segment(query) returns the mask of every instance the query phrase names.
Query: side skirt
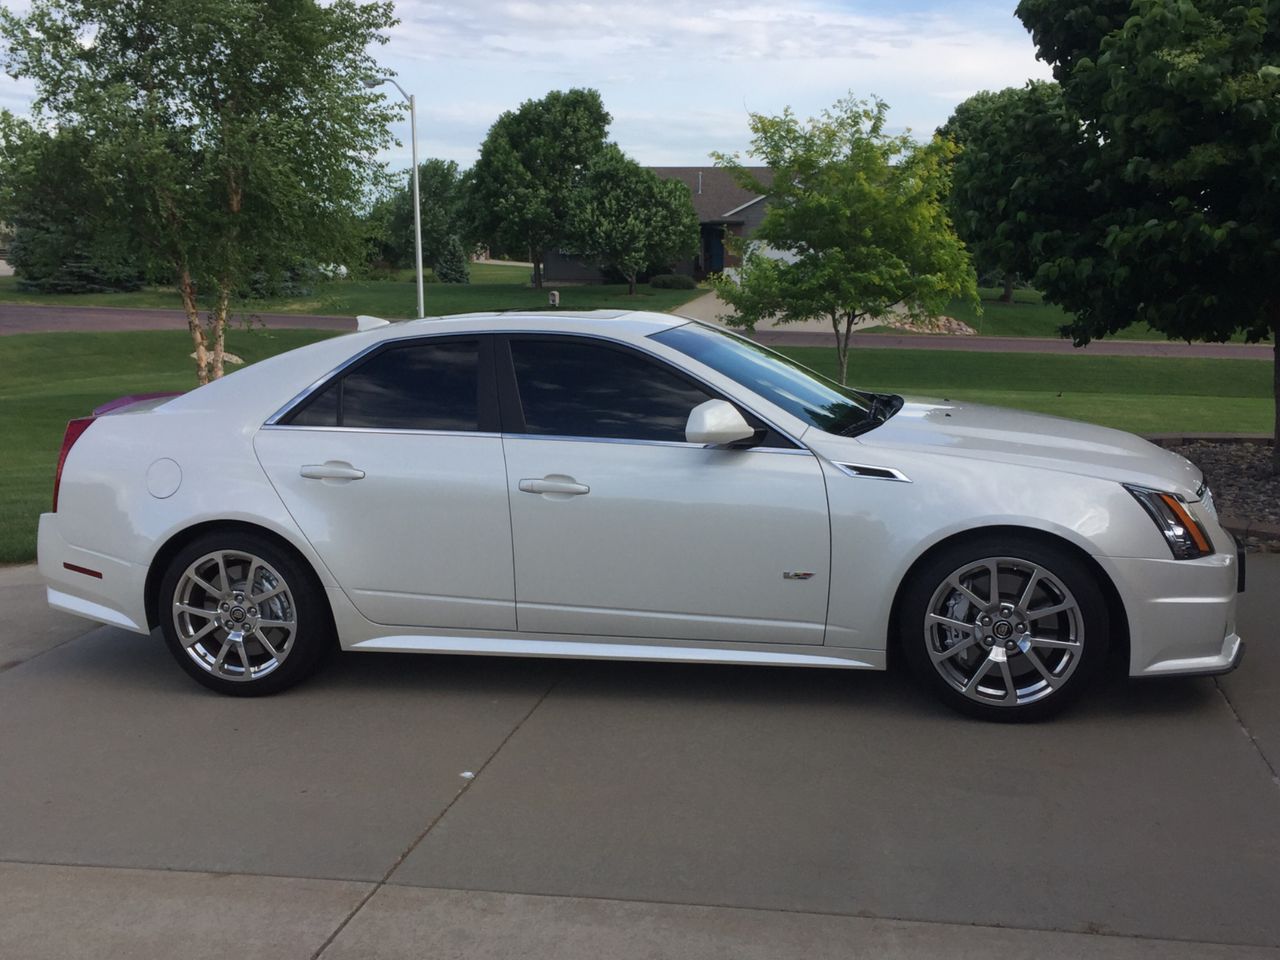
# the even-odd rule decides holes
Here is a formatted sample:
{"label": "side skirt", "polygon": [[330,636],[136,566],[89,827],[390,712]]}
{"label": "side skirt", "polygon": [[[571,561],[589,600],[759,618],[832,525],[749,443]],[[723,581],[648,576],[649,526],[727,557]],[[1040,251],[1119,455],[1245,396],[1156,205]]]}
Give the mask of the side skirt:
{"label": "side skirt", "polygon": [[558,639],[526,639],[462,636],[391,635],[375,637],[351,644],[345,649],[375,652],[404,652],[644,661],[787,666],[884,670],[884,651],[843,649],[838,652],[830,648],[806,646],[789,649],[758,649],[685,643],[681,645],[614,640],[589,641]]}

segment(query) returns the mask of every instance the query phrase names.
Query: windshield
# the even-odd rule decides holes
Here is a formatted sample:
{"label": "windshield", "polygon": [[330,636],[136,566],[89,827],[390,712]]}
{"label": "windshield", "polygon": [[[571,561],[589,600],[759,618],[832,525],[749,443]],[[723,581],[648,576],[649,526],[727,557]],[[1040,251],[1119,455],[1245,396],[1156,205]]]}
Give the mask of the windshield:
{"label": "windshield", "polygon": [[838,384],[782,355],[747,340],[699,323],[692,322],[651,335],[651,339],[670,347],[708,366],[818,429],[835,434],[855,433],[877,424],[875,397]]}

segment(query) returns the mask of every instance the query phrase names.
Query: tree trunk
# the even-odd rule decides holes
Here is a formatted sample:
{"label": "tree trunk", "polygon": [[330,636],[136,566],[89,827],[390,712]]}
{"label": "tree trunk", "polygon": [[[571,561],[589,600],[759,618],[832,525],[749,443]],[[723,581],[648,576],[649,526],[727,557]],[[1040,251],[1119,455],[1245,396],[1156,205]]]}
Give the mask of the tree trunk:
{"label": "tree trunk", "polygon": [[627,277],[629,285],[628,295],[634,296],[636,291],[636,274],[631,274]]}
{"label": "tree trunk", "polygon": [[999,301],[1006,303],[1012,303],[1014,290],[1014,275],[1006,272],[1003,277],[1004,281],[1004,289]]}
{"label": "tree trunk", "polygon": [[214,346],[212,358],[212,379],[220,379],[224,374],[225,334],[227,324],[230,290],[230,281],[227,277],[219,281],[217,300],[212,319],[213,328]]}
{"label": "tree trunk", "polygon": [[[857,318],[857,313],[850,313],[842,318],[839,314],[832,313],[831,318],[837,341],[837,351],[840,381],[842,385],[847,385],[847,373],[850,337],[854,323]],[[840,328],[843,319],[843,330]]]}
{"label": "tree trunk", "polygon": [[543,289],[543,255],[542,251],[531,251],[531,257],[533,264],[533,282],[535,289]]}
{"label": "tree trunk", "polygon": [[195,351],[198,384],[203,385],[209,382],[207,349],[204,333],[195,299],[195,286],[187,267],[181,267],[179,274],[179,289]]}
{"label": "tree trunk", "polygon": [[1270,308],[1273,345],[1273,395],[1275,407],[1275,416],[1273,434],[1272,465],[1273,474],[1280,476],[1280,301],[1276,301]]}

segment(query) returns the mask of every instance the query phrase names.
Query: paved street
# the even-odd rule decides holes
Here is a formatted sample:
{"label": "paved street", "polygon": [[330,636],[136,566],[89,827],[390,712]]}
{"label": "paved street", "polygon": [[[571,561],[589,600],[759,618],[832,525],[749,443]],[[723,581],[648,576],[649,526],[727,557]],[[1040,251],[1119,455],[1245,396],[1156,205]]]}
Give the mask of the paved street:
{"label": "paved street", "polygon": [[[872,333],[854,333],[851,343],[855,349],[880,348],[1035,353],[1085,353],[1091,356],[1157,356],[1273,360],[1273,350],[1269,344],[1225,344],[1154,341],[1097,340],[1082,348],[1075,348],[1069,340],[1041,338],[989,337]],[[180,311],[102,307],[64,307],[0,303],[0,336],[20,333],[186,329],[186,318]],[[834,343],[832,331],[819,321],[758,330],[752,335],[758,342],[773,346],[830,346]],[[305,328],[349,331],[355,328],[354,318],[292,314],[255,314],[256,319],[273,328]],[[724,307],[713,293],[708,293],[673,311],[683,316],[714,322]]]}
{"label": "paved street", "polygon": [[31,567],[0,569],[0,957],[493,958],[1056,958],[1237,958],[1280,957],[1280,646],[1280,556],[1254,556],[1240,624],[1250,646],[1242,670],[1226,678],[1137,683],[1112,679],[1081,708],[1054,723],[1012,728],[958,719],[894,675],[776,669],[347,654],[311,683],[277,698],[238,700],[207,693],[178,671],[159,641],[49,613]]}

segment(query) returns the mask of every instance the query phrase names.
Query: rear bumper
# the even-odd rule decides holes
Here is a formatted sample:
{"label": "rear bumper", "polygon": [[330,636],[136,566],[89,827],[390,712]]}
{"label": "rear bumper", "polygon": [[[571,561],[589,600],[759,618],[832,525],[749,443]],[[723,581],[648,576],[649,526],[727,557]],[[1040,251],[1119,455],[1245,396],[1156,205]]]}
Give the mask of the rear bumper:
{"label": "rear bumper", "polygon": [[68,543],[60,530],[58,513],[45,513],[40,516],[37,554],[39,570],[46,583],[48,603],[52,608],[142,634],[148,633],[145,600],[146,568],[94,551],[85,550]]}
{"label": "rear bumper", "polygon": [[1238,664],[1243,654],[1243,643],[1236,630],[1236,606],[1238,590],[1242,582],[1239,557],[1234,550],[1191,561],[1187,560],[1095,557],[1119,590],[1128,618],[1130,649],[1129,675],[1136,677],[1208,675],[1228,672]]}

